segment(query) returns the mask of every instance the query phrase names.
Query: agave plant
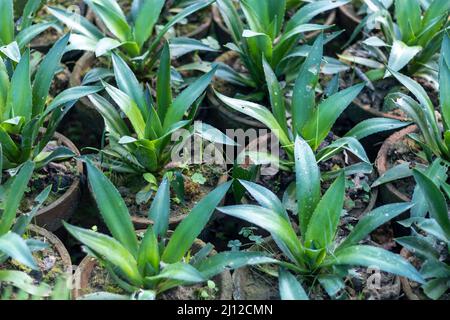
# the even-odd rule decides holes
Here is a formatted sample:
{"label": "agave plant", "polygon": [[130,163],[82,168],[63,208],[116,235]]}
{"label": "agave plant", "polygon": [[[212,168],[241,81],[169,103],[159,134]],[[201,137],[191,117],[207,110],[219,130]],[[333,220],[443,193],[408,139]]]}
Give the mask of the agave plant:
{"label": "agave plant", "polygon": [[204,92],[212,79],[215,69],[199,78],[182,92],[174,99],[172,95],[170,65],[170,51],[167,42],[162,52],[156,87],[156,101],[153,101],[149,85],[143,89],[132,71],[121,57],[115,54],[112,55],[115,78],[119,89],[105,83],[106,90],[109,95],[117,104],[131,124],[131,128],[127,127],[126,119],[123,119],[113,105],[97,93],[88,97],[103,117],[107,128],[109,144],[102,152],[109,162],[105,165],[118,172],[143,174],[147,173],[154,174],[159,173],[171,160],[172,151],[179,145],[179,141],[172,141],[171,135],[178,130],[183,128],[214,142],[235,144],[218,130],[206,124],[193,125],[194,118],[203,99]]}
{"label": "agave plant", "polygon": [[[315,41],[308,56],[302,65],[297,77],[293,91],[292,104],[288,109],[283,97],[281,85],[268,62],[263,58],[264,73],[270,96],[271,110],[256,103],[228,97],[216,92],[217,96],[224,104],[237,111],[252,117],[267,126],[278,139],[288,158],[287,163],[283,163],[284,167],[292,168],[294,164],[294,137],[299,135],[305,139],[310,146],[317,154],[318,161],[325,161],[345,148],[369,165],[371,165],[364,150],[358,140],[372,134],[382,131],[402,127],[405,123],[388,119],[375,118],[367,120],[359,124],[344,137],[333,142],[326,147],[319,149],[324,141],[329,135],[334,124],[341,114],[359,94],[365,85],[359,84],[338,92],[338,76],[333,77],[320,102],[316,101],[316,91],[319,87],[319,75],[323,54],[323,38],[321,34]],[[292,116],[292,121],[288,122],[288,112],[289,108]],[[259,155],[253,155],[257,163]],[[268,156],[263,154],[263,158]]]}
{"label": "agave plant", "polygon": [[[70,40],[69,50],[82,50],[94,52],[98,56],[102,56],[114,50],[124,59],[133,70],[144,77],[149,74],[157,61],[161,48],[160,44],[169,30],[175,25],[190,15],[210,5],[216,0],[204,0],[196,1],[182,10],[159,30],[155,28],[165,4],[166,0],[148,1],[133,0],[131,12],[128,18],[115,0],[85,0],[84,2],[89,6],[105,25],[107,29],[106,35],[85,18],[54,7],[48,7],[49,12],[73,30]],[[194,50],[213,50],[199,40],[181,38],[177,40],[182,48],[184,54]],[[186,51],[186,47],[192,48]]]}
{"label": "agave plant", "polygon": [[347,0],[330,1],[326,0],[313,2],[301,7],[289,21],[285,20],[287,4],[285,0],[239,0],[240,6],[245,16],[246,22],[242,19],[231,0],[218,0],[217,5],[226,24],[232,35],[233,43],[226,46],[230,49],[238,53],[241,61],[248,71],[248,75],[239,73],[225,64],[221,64],[217,76],[231,83],[251,88],[258,92],[265,87],[264,59],[272,69],[278,79],[288,82],[295,78],[302,61],[310,49],[308,45],[299,45],[299,41],[304,38],[305,33],[313,31],[323,30],[330,27],[309,23],[315,16],[348,3]]}
{"label": "agave plant", "polygon": [[351,55],[340,55],[340,59],[359,64],[370,69],[366,74],[368,78],[374,81],[390,75],[390,70],[403,71],[411,76],[422,76],[436,82],[436,55],[439,51],[443,36],[448,28],[448,20],[450,12],[450,3],[445,0],[433,0],[428,3],[418,0],[395,0],[395,11],[392,15],[383,2],[376,0],[364,0],[371,11],[356,30],[355,35],[363,28],[370,32],[379,27],[382,35],[381,39],[375,34],[365,39],[362,43],[364,48],[369,54],[369,58],[364,58]]}
{"label": "agave plant", "polygon": [[14,16],[14,7],[15,1],[11,0],[5,0],[0,2],[0,54],[0,59],[4,55],[15,62],[19,62],[21,54],[32,40],[47,29],[57,25],[53,22],[33,23],[33,18],[35,14],[41,6],[42,0],[31,0],[26,3],[23,9],[22,15],[17,23],[15,23]]}
{"label": "agave plant", "polygon": [[[38,267],[32,255],[32,251],[40,250],[46,247],[46,244],[33,239],[24,240],[23,236],[28,226],[37,212],[43,204],[50,192],[51,186],[45,189],[35,200],[36,204],[30,212],[21,215],[16,219],[17,212],[30,180],[34,169],[34,163],[30,161],[26,161],[20,168],[16,175],[0,186],[0,266],[4,264],[8,259],[13,259],[32,270],[37,270]],[[22,290],[26,294],[31,294],[39,296],[48,296],[50,292],[50,287],[44,283],[38,286],[34,285],[34,281],[28,274],[18,271],[1,268],[0,273],[0,288],[6,284],[11,285]],[[0,296],[7,297],[7,292],[3,291]],[[0,144],[0,157],[2,152]]]}
{"label": "agave plant", "polygon": [[[435,181],[435,177],[428,174],[417,169],[414,169],[414,177],[424,196],[422,205],[426,208],[421,215],[416,215],[407,220],[400,222],[404,226],[412,228],[412,235],[395,239],[398,243],[411,252],[420,259],[422,263],[420,272],[426,281],[422,286],[423,290],[428,297],[432,299],[438,299],[450,289],[450,266],[444,257],[448,254],[450,239],[450,224],[447,201],[450,199],[450,186],[444,181]],[[425,215],[429,211],[429,218]]]}
{"label": "agave plant", "polygon": [[57,42],[42,61],[36,72],[31,75],[30,66],[30,50],[26,50],[13,72],[9,72],[11,64],[0,58],[0,143],[2,144],[3,154],[2,160],[4,169],[12,169],[29,160],[34,160],[36,169],[42,168],[50,162],[70,157],[74,155],[72,151],[65,147],[60,147],[51,152],[46,151],[45,147],[52,138],[60,121],[80,97],[100,91],[103,87],[75,87],[63,91],[50,102],[48,98],[49,89],[53,78],[59,67],[61,58],[66,48],[69,37],[67,34]]}
{"label": "agave plant", "polygon": [[[435,109],[431,100],[422,86],[414,80],[393,70],[391,72],[397,80],[405,86],[415,98],[403,93],[399,92],[391,94],[387,97],[388,103],[394,107],[399,108],[407,114],[418,127],[419,134],[410,134],[409,137],[420,147],[423,152],[423,156],[430,165],[428,170],[436,179],[440,179],[442,174],[446,177],[446,170],[442,170],[441,166],[434,163],[435,159],[441,159],[445,161],[450,161],[450,145],[448,139],[450,132],[450,95],[449,91],[450,77],[450,36],[445,34],[442,44],[439,72],[440,92],[440,117],[437,116]],[[411,177],[413,173],[408,162],[393,167],[387,171],[374,184],[379,185],[391,182],[395,180]],[[423,199],[419,197],[421,190],[416,188],[414,193],[420,203]]]}
{"label": "agave plant", "polygon": [[377,267],[383,271],[407,277],[422,284],[424,280],[417,270],[399,255],[377,247],[357,244],[374,230],[411,207],[411,204],[404,203],[387,205],[377,208],[363,217],[344,240],[339,242],[336,237],[344,201],[345,183],[344,174],[340,175],[322,196],[320,172],[313,151],[303,139],[297,137],[295,143],[296,189],[296,197],[298,208],[298,217],[299,235],[295,230],[291,223],[286,209],[280,200],[270,191],[259,185],[241,180],[241,183],[259,205],[238,205],[218,208],[222,213],[245,220],[270,232],[278,248],[283,254],[283,260],[278,262],[280,267],[279,274],[280,294],[282,299],[305,299],[309,298],[301,284],[307,286],[318,281],[331,297],[335,297],[340,290],[345,288],[343,277],[347,276],[350,269],[356,267]]}
{"label": "agave plant", "polygon": [[104,174],[91,163],[87,161],[89,181],[92,191],[102,216],[112,236],[108,236],[100,233],[65,224],[69,233],[86,246],[88,253],[96,258],[108,271],[119,287],[137,299],[153,299],[163,292],[178,286],[205,282],[230,267],[236,268],[249,264],[267,263],[275,260],[269,257],[258,253],[232,252],[225,252],[210,256],[212,246],[208,245],[197,252],[191,252],[191,248],[197,237],[208,222],[216,207],[229,189],[231,181],[219,186],[199,202],[192,210],[187,218],[183,220],[171,235],[168,231],[170,208],[169,184],[167,178],[162,181],[149,212],[149,216],[156,222],[153,226],[149,226],[141,240],[138,239],[125,203],[117,190]]}

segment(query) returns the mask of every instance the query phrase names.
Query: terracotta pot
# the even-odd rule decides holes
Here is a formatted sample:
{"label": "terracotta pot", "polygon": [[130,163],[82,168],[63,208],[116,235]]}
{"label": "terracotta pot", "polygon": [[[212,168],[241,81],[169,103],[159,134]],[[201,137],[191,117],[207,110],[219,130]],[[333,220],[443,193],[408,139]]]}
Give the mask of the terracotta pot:
{"label": "terracotta pot", "polygon": [[69,277],[71,277],[73,273],[73,269],[72,265],[71,258],[65,246],[57,236],[45,229],[35,225],[28,225],[28,231],[33,235],[43,237],[52,245],[60,257],[64,265],[64,269],[63,272]]}
{"label": "terracotta pot", "polygon": [[[257,129],[268,129],[265,125],[258,121],[242,113],[236,111],[223,104],[216,96],[212,89],[208,89],[207,93],[207,97],[210,103],[210,107],[215,110],[213,112],[209,111],[207,116],[213,123],[215,127],[223,131],[227,129],[248,129],[252,128]],[[218,57],[215,61],[216,62],[227,64],[228,61],[238,58],[239,54],[233,51],[227,51]],[[212,87],[218,90],[216,86],[218,79],[214,77]]]}
{"label": "terracotta pot", "polygon": [[[421,290],[414,290],[411,285],[411,281],[407,278],[403,277],[400,277],[403,292],[408,299],[409,300],[429,300],[422,292]],[[400,255],[407,260],[412,256],[411,252],[404,248],[401,249]]]}
{"label": "terracotta pot", "polygon": [[[69,82],[71,87],[80,86],[82,82],[84,75],[91,69],[94,64],[96,60],[95,54],[91,52],[86,52],[76,63],[70,77],[70,81]],[[84,98],[79,99],[79,103],[86,108],[95,110],[94,106],[87,97],[82,97]]]}
{"label": "terracotta pot", "polygon": [[[77,299],[82,296],[84,291],[88,290],[89,286],[89,282],[94,269],[97,265],[97,260],[89,256],[86,256],[79,265],[75,272],[74,276],[75,282],[75,286],[73,290],[73,299]],[[219,291],[219,295],[217,300],[231,300],[232,296],[232,279],[231,274],[229,270],[224,270],[223,272],[215,277],[214,280]],[[198,251],[206,245],[202,240],[196,239],[192,247],[194,251]],[[213,251],[212,254],[216,254],[218,252]],[[146,231],[140,230],[139,232],[144,232]]]}
{"label": "terracotta pot", "polygon": [[[223,20],[219,10],[215,4],[211,5],[212,14],[212,18],[216,26],[216,33],[218,39],[221,44],[225,44],[232,41],[231,33],[228,29],[224,21]],[[328,14],[324,24],[328,26],[333,25],[336,19],[336,11],[332,9]],[[309,40],[317,36],[321,32],[319,31],[309,33],[304,37]]]}
{"label": "terracotta pot", "polygon": [[361,22],[362,21],[358,15],[356,13],[354,8],[352,4],[348,4],[341,6],[338,8],[337,15],[340,26],[344,29],[346,33],[350,36],[356,28]]}
{"label": "terracotta pot", "polygon": [[[135,229],[146,229],[149,225],[153,225],[154,222],[148,218],[132,215],[131,218]],[[183,215],[178,215],[174,217],[170,217],[169,220],[169,229],[175,229],[178,224],[185,219],[188,215],[189,214],[181,214]],[[220,177],[218,181],[217,186],[227,182],[228,178],[228,174],[225,174]],[[224,203],[225,199],[224,198],[219,206],[222,206]]]}
{"label": "terracotta pot", "polygon": [[[418,127],[414,125],[406,128],[395,133],[388,138],[383,144],[379,152],[376,160],[375,165],[378,171],[379,176],[382,176],[386,171],[390,169],[388,165],[388,156],[389,152],[395,144],[409,134],[418,132]],[[398,190],[392,183],[388,183],[380,186],[380,195],[383,202],[384,203],[410,202],[411,198],[407,195]]]}
{"label": "terracotta pot", "polygon": [[[33,220],[35,224],[50,231],[55,231],[62,226],[62,220],[68,220],[74,213],[79,204],[79,200],[81,195],[80,178],[83,174],[83,166],[81,161],[77,161],[76,164],[77,175],[69,189],[64,194],[51,204],[39,210]],[[80,153],[76,146],[67,138],[59,133],[55,133],[54,137],[59,141],[61,145],[66,147],[73,151],[76,155],[80,156]]]}

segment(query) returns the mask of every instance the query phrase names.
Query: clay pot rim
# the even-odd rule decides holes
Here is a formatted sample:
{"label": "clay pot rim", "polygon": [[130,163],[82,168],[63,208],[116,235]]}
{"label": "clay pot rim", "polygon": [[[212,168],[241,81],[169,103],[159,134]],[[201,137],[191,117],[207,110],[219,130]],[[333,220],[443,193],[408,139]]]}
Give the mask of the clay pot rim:
{"label": "clay pot rim", "polygon": [[[380,149],[375,161],[375,165],[380,177],[388,170],[388,153],[392,148],[395,143],[407,135],[411,133],[418,132],[418,127],[414,124],[392,134],[389,138],[385,140]],[[393,183],[388,183],[383,186],[390,192],[398,198],[405,202],[410,202],[411,198],[407,195],[401,192],[395,187]]]}
{"label": "clay pot rim", "polygon": [[[62,203],[66,202],[74,193],[78,192],[80,187],[81,177],[84,172],[83,163],[77,159],[76,164],[77,175],[69,188],[66,192],[53,202],[49,205],[40,209],[37,213],[34,219],[38,218],[40,216],[44,216],[50,212],[50,211],[54,210],[59,207]],[[61,144],[67,147],[71,150],[78,156],[80,156],[80,153],[78,149],[70,139],[59,133],[55,132],[54,136],[57,140],[61,142]]]}
{"label": "clay pot rim", "polygon": [[[97,264],[97,260],[91,256],[87,255],[81,262],[76,269],[74,275],[74,281],[75,285],[72,291],[73,300],[77,300],[82,295],[80,291],[85,288],[87,288],[87,283],[94,268]],[[224,271],[216,276],[219,280],[217,285],[220,287],[220,294],[217,300],[231,300],[232,296],[232,290],[233,282],[230,270],[226,269]],[[197,245],[203,248],[207,244],[200,239],[199,239],[197,237],[192,246]],[[145,232],[145,230],[136,230],[136,233]],[[214,249],[211,253],[214,254],[218,254]],[[167,231],[172,235],[173,231]],[[77,289],[77,284],[79,284],[79,289]]]}
{"label": "clay pot rim", "polygon": [[31,224],[26,228],[31,232],[36,234],[36,235],[44,237],[55,249],[59,255],[64,265],[65,270],[64,271],[65,274],[70,277],[73,275],[73,268],[70,255],[62,242],[56,235],[49,231],[43,228],[33,224]]}
{"label": "clay pot rim", "polygon": [[342,6],[338,7],[339,12],[345,16],[347,18],[358,25],[361,23],[362,19],[361,20],[357,14],[356,16],[356,12],[354,9],[353,5],[350,3],[349,3]]}

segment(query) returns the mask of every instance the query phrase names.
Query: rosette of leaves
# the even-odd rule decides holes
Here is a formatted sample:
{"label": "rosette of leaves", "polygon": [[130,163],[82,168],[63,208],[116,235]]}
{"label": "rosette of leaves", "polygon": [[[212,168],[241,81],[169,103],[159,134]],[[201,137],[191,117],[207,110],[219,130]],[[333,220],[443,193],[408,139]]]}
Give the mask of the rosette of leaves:
{"label": "rosette of leaves", "polygon": [[[143,88],[132,71],[119,55],[113,54],[112,58],[115,77],[118,88],[105,83],[106,91],[111,98],[118,105],[119,111],[106,99],[97,93],[88,97],[104,119],[109,141],[108,146],[101,151],[106,167],[119,172],[134,174],[160,174],[166,165],[171,161],[172,151],[181,145],[179,141],[172,141],[172,134],[179,130],[184,129],[191,135],[195,134],[215,143],[228,144],[234,145],[234,142],[218,130],[207,124],[194,125],[194,118],[203,99],[206,90],[214,74],[215,69],[196,80],[175,98],[172,96],[170,62],[170,50],[167,42],[162,51],[160,64],[156,84],[156,101],[153,100],[151,88],[147,85]],[[187,137],[183,137],[181,143],[186,142]],[[125,118],[121,116],[120,111],[124,114]]]}
{"label": "rosette of leaves", "polygon": [[[420,76],[430,80],[435,86],[437,82],[437,58],[444,34],[449,27],[450,2],[443,0],[435,0],[427,2],[416,0],[395,0],[395,9],[392,14],[386,4],[378,0],[364,0],[370,11],[355,31],[354,36],[363,29],[372,35],[361,41],[364,50],[368,52],[368,58],[358,55],[340,55],[340,59],[357,64],[369,69],[365,74],[368,79],[375,81],[391,75],[390,70],[403,72],[411,76]],[[378,29],[382,34],[377,33]]]}
{"label": "rosette of leaves", "polygon": [[80,97],[100,91],[103,87],[95,86],[83,86],[70,88],[60,93],[52,101],[48,99],[49,91],[54,75],[58,70],[70,36],[66,35],[56,42],[42,61],[34,73],[31,72],[30,63],[30,49],[25,50],[17,64],[13,61],[0,59],[0,141],[3,151],[2,161],[4,169],[13,169],[29,160],[35,161],[35,170],[42,168],[50,162],[68,158],[74,156],[73,151],[61,146],[50,152],[44,149],[53,137],[57,127],[64,116]]}
{"label": "rosette of leaves", "polygon": [[407,277],[420,283],[425,281],[415,268],[399,255],[377,247],[359,243],[378,227],[411,208],[411,204],[405,203],[385,205],[374,210],[363,217],[346,238],[341,241],[336,238],[344,202],[345,184],[344,174],[340,174],[325,193],[321,195],[321,176],[313,151],[306,141],[297,136],[295,143],[296,198],[298,209],[298,232],[294,229],[287,211],[281,200],[268,189],[251,182],[239,181],[259,205],[237,205],[218,208],[222,213],[245,220],[269,232],[283,256],[277,263],[280,268],[278,272],[280,295],[282,299],[308,299],[308,292],[314,290],[313,284],[319,283],[331,298],[337,298],[340,291],[345,288],[344,277],[348,276],[351,268],[360,267],[376,267],[383,271]]}
{"label": "rosette of leaves", "polygon": [[[208,222],[217,206],[228,191],[231,182],[220,185],[197,204],[188,215],[178,226],[171,235],[168,231],[170,208],[169,180],[163,179],[149,212],[149,216],[156,222],[153,226],[149,226],[141,240],[138,239],[125,203],[111,182],[91,163],[87,160],[87,165],[90,185],[101,214],[112,236],[73,226],[66,223],[65,226],[69,233],[84,245],[89,254],[97,259],[106,269],[116,284],[128,294],[115,298],[154,299],[166,291],[179,286],[185,286],[205,282],[227,269],[237,268],[250,264],[268,263],[275,260],[264,254],[241,252],[226,252],[210,255],[213,245],[207,245],[197,252],[192,252],[191,248],[194,242]],[[88,299],[105,295],[109,299],[114,295],[106,293],[98,293],[83,298]]]}

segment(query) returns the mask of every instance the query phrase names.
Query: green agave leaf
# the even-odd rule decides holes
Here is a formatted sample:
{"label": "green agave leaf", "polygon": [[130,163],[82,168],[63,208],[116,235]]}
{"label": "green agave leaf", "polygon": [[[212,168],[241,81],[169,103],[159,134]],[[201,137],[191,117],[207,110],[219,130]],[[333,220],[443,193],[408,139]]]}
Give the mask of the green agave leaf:
{"label": "green agave leaf", "polygon": [[28,183],[31,178],[34,168],[34,163],[28,160],[20,169],[19,173],[14,177],[12,182],[7,191],[6,199],[3,204],[3,212],[1,216],[0,223],[0,236],[6,234],[11,228],[15,219],[19,206],[25,192]]}
{"label": "green agave leaf", "polygon": [[180,261],[191,247],[193,243],[210,219],[214,211],[230,188],[232,182],[228,182],[219,186],[205,197],[193,208],[189,214],[178,226],[174,232],[162,256],[162,260],[166,263],[174,263]]}
{"label": "green agave leaf", "polygon": [[20,271],[8,270],[0,270],[0,282],[4,283],[8,283],[21,290],[31,295],[41,297],[45,297],[51,295],[51,287],[43,282],[38,286],[34,284],[34,279],[29,276],[25,273]]}
{"label": "green agave leaf", "polygon": [[45,23],[40,23],[34,24],[26,28],[21,30],[16,36],[15,38],[20,49],[24,48],[35,38],[51,27],[56,27],[56,24],[53,22],[43,22]]}
{"label": "green agave leaf", "polygon": [[325,100],[321,102],[313,112],[313,114],[307,120],[306,125],[302,128],[303,138],[310,144],[314,150],[316,150],[329,133],[332,127],[341,114],[359,94],[365,85],[366,84],[359,84],[343,90],[329,97]]}
{"label": "green agave leaf", "polygon": [[327,248],[333,241],[336,233],[344,203],[345,191],[345,177],[342,173],[334,182],[327,191],[318,203],[311,217],[306,230],[305,239],[305,244],[309,247],[317,249]]}
{"label": "green agave leaf", "polygon": [[161,53],[159,70],[157,80],[157,91],[156,89],[157,97],[157,109],[159,118],[164,120],[168,111],[172,104],[172,98],[171,75],[171,60],[169,46],[166,41]]}
{"label": "green agave leaf", "polygon": [[282,268],[280,268],[279,275],[279,288],[281,300],[309,300],[308,296],[304,289],[294,275]]}
{"label": "green agave leaf", "polygon": [[19,235],[13,232],[8,232],[0,237],[0,252],[2,252],[11,258],[15,260],[29,268],[36,270],[38,269],[30,250],[27,245],[24,239]]}
{"label": "green agave leaf", "polygon": [[295,161],[296,183],[296,191],[297,209],[299,220],[299,224],[302,235],[305,235],[309,225],[311,217],[319,202],[321,197],[320,176],[320,171],[316,162],[316,158],[312,150],[306,142],[301,138],[297,136],[295,143]]}
{"label": "green agave leaf", "polygon": [[382,206],[368,213],[360,219],[358,223],[347,237],[339,246],[337,250],[340,250],[349,246],[358,244],[362,240],[374,230],[403,213],[410,209],[414,205],[410,203],[397,203]]}
{"label": "green agave leaf", "polygon": [[14,19],[13,4],[13,0],[4,0],[0,2],[0,45],[6,45],[14,41]]}
{"label": "green agave leaf", "polygon": [[160,264],[159,244],[158,242],[157,235],[154,231],[150,225],[145,233],[144,238],[143,238],[139,248],[137,261],[139,270],[141,274],[145,274],[145,269],[148,263],[156,273],[159,272]]}
{"label": "green agave leaf", "polygon": [[48,12],[67,25],[67,27],[74,31],[79,33],[90,39],[96,40],[95,42],[99,41],[100,39],[104,37],[103,33],[88,20],[84,17],[74,13],[55,7],[47,7]]}
{"label": "green agave leaf", "polygon": [[60,66],[61,59],[65,51],[67,44],[69,40],[70,34],[66,34],[66,35],[57,41],[47,54],[43,60],[40,64],[39,68],[36,73],[33,84],[33,117],[39,115],[44,108],[51,84],[54,76]]}
{"label": "green agave leaf", "polygon": [[[200,40],[183,37],[178,37],[176,38],[170,39],[170,50],[173,57],[177,58],[187,54],[195,51],[218,52],[218,50],[204,41],[200,41]],[[200,67],[202,64],[200,61]]]}
{"label": "green agave leaf", "polygon": [[72,87],[62,92],[56,96],[43,112],[44,117],[48,115],[55,109],[65,104],[70,102],[74,102],[83,97],[91,95],[103,90],[103,86],[79,86],[77,87]]}
{"label": "green agave leaf", "polygon": [[301,9],[297,11],[295,15],[291,18],[287,25],[286,30],[287,32],[293,29],[297,26],[310,22],[313,18],[320,14],[322,14],[327,11],[335,9],[346,4],[350,2],[350,0],[319,0],[307,4],[301,7]]}
{"label": "green agave leaf", "polygon": [[383,184],[387,183],[412,176],[413,173],[410,167],[410,163],[403,163],[393,167],[388,170],[375,181],[370,187],[374,188]]}
{"label": "green agave leaf", "polygon": [[157,192],[153,200],[149,213],[149,218],[154,221],[154,230],[156,234],[160,237],[165,237],[168,227],[169,223],[170,207],[170,195],[169,182],[166,176],[161,183]]}
{"label": "green agave leaf", "polygon": [[160,42],[164,36],[173,26],[192,14],[207,7],[217,0],[206,0],[204,1],[198,1],[187,7],[180,12],[167,23],[158,33],[151,45],[149,51],[152,52],[157,48]]}
{"label": "green agave leaf", "polygon": [[275,117],[278,123],[286,136],[289,136],[289,131],[287,125],[286,111],[284,99],[284,94],[280,84],[277,78],[270,65],[267,61],[264,55],[262,59],[265,76],[270,98],[272,110]]}
{"label": "green agave leaf", "polygon": [[223,272],[228,269],[237,269],[246,266],[251,265],[251,266],[263,264],[276,263],[276,260],[264,254],[256,252],[245,252],[241,251],[237,252],[230,251],[228,252],[222,252],[214,255],[210,257],[204,259],[198,263],[193,265],[197,268],[198,272],[199,271],[203,274],[205,278],[210,279],[215,276]]}
{"label": "green agave leaf", "polygon": [[133,16],[134,24],[134,36],[140,48],[142,48],[144,44],[149,38],[152,35],[154,27],[157,22],[159,18],[165,3],[165,0],[155,0],[153,1],[134,1],[137,3],[137,7],[135,10],[136,14]]}
{"label": "green agave leaf", "polygon": [[174,100],[172,105],[169,110],[168,110],[163,122],[164,124],[164,129],[166,129],[175,123],[180,121],[188,110],[190,106],[192,106],[196,100],[200,98],[210,84],[216,70],[214,67],[211,71],[204,75],[199,78],[187,88]]}
{"label": "green agave leaf", "polygon": [[146,101],[145,95],[141,85],[136,77],[133,72],[124,60],[118,55],[113,53],[112,55],[112,59],[115,77],[117,84],[119,89],[126,94],[136,103],[145,119],[147,119],[149,114],[148,107]]}
{"label": "green agave leaf", "polygon": [[216,0],[216,4],[226,25],[228,30],[230,30],[234,43],[240,43],[242,38],[242,32],[243,34],[244,27],[238,12],[236,9],[232,0]]}
{"label": "green agave leaf", "polygon": [[76,227],[65,222],[63,222],[64,226],[71,235],[90,249],[98,256],[112,264],[115,267],[119,268],[122,272],[129,280],[133,284],[137,286],[141,285],[143,280],[139,272],[136,260],[133,254],[129,251],[118,241],[113,238],[97,232]]}
{"label": "green agave leaf", "polygon": [[314,43],[305,61],[302,65],[295,83],[292,101],[292,107],[293,129],[296,134],[300,134],[310,120],[314,113],[315,101],[315,88],[319,79],[320,66],[322,61],[323,53],[323,35],[320,35]]}
{"label": "green agave leaf", "polygon": [[328,259],[323,265],[344,265],[353,266],[376,267],[383,271],[409,278],[415,282],[424,283],[423,277],[421,275],[412,265],[399,255],[395,254],[383,249],[375,247],[362,245],[351,246],[337,252],[334,257]]}
{"label": "green agave leaf", "polygon": [[119,136],[129,136],[131,135],[126,124],[120,115],[117,111],[106,99],[101,96],[97,94],[93,94],[88,97],[89,99],[95,107],[97,111],[101,114],[109,131]]}
{"label": "green agave leaf", "polygon": [[234,206],[230,206],[218,208],[219,211],[225,214],[241,219],[254,224],[266,230],[285,245],[279,249],[283,249],[287,248],[289,251],[285,254],[289,257],[292,256],[298,258],[301,254],[303,250],[302,246],[298,238],[289,221],[282,216],[272,210],[254,205],[236,205]]}
{"label": "green agave leaf", "polygon": [[387,131],[399,129],[407,126],[411,124],[410,122],[406,122],[393,119],[383,118],[372,118],[363,121],[359,123],[350,130],[344,137],[352,137],[359,140],[371,135],[382,132]]}
{"label": "green agave leaf", "polygon": [[413,174],[415,179],[417,183],[420,187],[425,196],[431,216],[437,221],[439,225],[445,233],[450,240],[450,220],[448,216],[448,209],[445,197],[433,181],[420,171],[416,169],[413,169]]}
{"label": "green agave leaf", "polygon": [[422,24],[422,14],[419,0],[395,0],[395,16],[401,33],[402,39],[406,44],[408,41],[413,40],[420,31]]}
{"label": "green agave leaf", "polygon": [[[158,275],[150,277],[146,277],[146,281],[165,280],[174,280],[179,281],[183,283],[191,284],[205,282],[207,279],[195,268],[191,265],[183,262],[177,262],[177,263],[165,265],[162,270]],[[161,292],[166,290],[170,287],[163,283],[159,286],[158,291]]]}
{"label": "green agave leaf", "polygon": [[440,62],[439,71],[439,85],[441,89],[439,91],[440,96],[441,112],[445,125],[448,130],[450,127],[450,36],[445,33],[442,45]]}
{"label": "green agave leaf", "polygon": [[104,23],[108,29],[112,33],[122,42],[129,40],[131,36],[131,29],[126,20],[125,16],[117,2],[113,0],[84,0],[90,7],[100,18]]}
{"label": "green agave leaf", "polygon": [[144,118],[139,108],[133,100],[127,94],[120,90],[104,82],[105,89],[110,96],[124,113],[130,121],[139,139],[144,139],[145,135],[145,128],[146,126]]}
{"label": "green agave leaf", "polygon": [[248,101],[231,98],[223,95],[215,91],[216,96],[225,104],[231,108],[235,110],[245,114],[259,121],[265,125],[278,137],[281,142],[283,146],[287,146],[291,145],[291,142],[288,136],[287,137],[282,128],[270,111],[266,108],[258,104]]}
{"label": "green agave leaf", "polygon": [[137,239],[129,213],[125,203],[120,194],[114,186],[99,169],[98,169],[88,160],[86,160],[86,164],[88,172],[88,177],[89,183],[92,189],[92,193],[102,216],[109,230],[115,239],[123,245],[134,257],[137,253],[138,244]]}
{"label": "green agave leaf", "polygon": [[11,43],[5,46],[0,46],[0,52],[4,54],[6,56],[13,61],[18,63],[19,62],[21,58],[20,49],[16,41]]}
{"label": "green agave leaf", "polygon": [[447,281],[443,281],[443,279],[434,279],[425,283],[422,287],[426,295],[430,298],[434,300],[436,300],[440,298],[449,288],[448,282]]}
{"label": "green agave leaf", "polygon": [[418,235],[414,236],[407,236],[394,239],[398,243],[403,247],[412,252],[416,255],[422,258],[428,259],[439,260],[439,253],[433,246],[433,245],[422,236]]}
{"label": "green agave leaf", "polygon": [[75,156],[77,156],[72,150],[66,147],[59,147],[49,153],[41,153],[35,158],[33,160],[35,163],[36,169],[39,169],[44,167],[51,162],[55,162],[71,158]]}
{"label": "green agave leaf", "polygon": [[265,208],[272,210],[277,213],[284,218],[288,219],[287,213],[283,205],[277,196],[271,191],[255,183],[243,180],[239,180],[240,183],[250,194],[258,203],[260,205]]}
{"label": "green agave leaf", "polygon": [[30,52],[28,49],[21,58],[11,79],[10,94],[8,98],[9,102],[11,105],[14,116],[24,117],[28,122],[31,118],[32,114],[32,92],[30,78]]}
{"label": "green agave leaf", "polygon": [[[399,71],[405,67],[423,48],[419,46],[409,46],[402,42],[398,40],[394,40],[391,50],[388,62],[388,67],[395,71]],[[386,71],[385,77],[389,76],[391,72]]]}

